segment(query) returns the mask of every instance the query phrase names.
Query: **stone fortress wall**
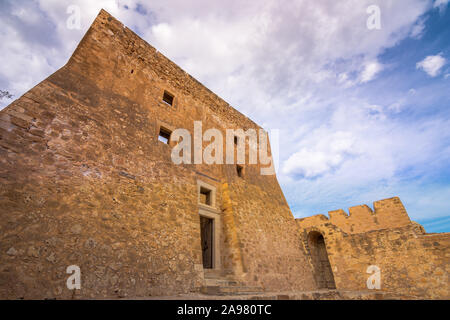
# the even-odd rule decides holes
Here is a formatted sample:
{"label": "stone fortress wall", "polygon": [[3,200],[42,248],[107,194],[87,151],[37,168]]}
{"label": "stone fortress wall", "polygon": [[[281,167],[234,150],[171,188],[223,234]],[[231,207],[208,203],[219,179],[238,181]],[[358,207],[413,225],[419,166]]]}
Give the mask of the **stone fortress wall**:
{"label": "stone fortress wall", "polygon": [[[253,286],[265,290],[314,290],[315,286],[311,270],[301,244],[299,231],[275,176],[260,175],[260,165],[244,165],[242,177],[237,176],[236,165],[174,164],[170,156],[173,143],[165,144],[157,140],[160,129],[186,128],[192,133],[194,121],[201,121],[204,129],[215,128],[224,132],[227,128],[260,129],[257,125],[218,97],[106,12],[102,10],[80,43],[67,64],[0,112],[0,298],[87,298],[163,295],[197,292],[204,286],[206,277],[227,277],[244,286]],[[200,233],[200,213],[214,219],[214,269],[203,270]],[[70,291],[66,286],[66,267],[78,264],[82,275],[82,290]],[[200,204],[199,185],[208,187],[214,199],[210,205]],[[162,101],[165,90],[174,96],[172,106]]]}
{"label": "stone fortress wall", "polygon": [[381,279],[381,292],[393,292],[407,296],[422,298],[450,298],[449,273],[450,275],[450,233],[427,234],[422,226],[410,220],[402,203],[398,197],[374,202],[374,212],[366,205],[349,208],[349,216],[343,210],[329,211],[329,218],[324,215],[317,215],[301,219],[296,219],[303,234],[304,246],[311,255],[311,239],[310,234],[320,233],[324,237],[327,253],[337,290],[350,290],[355,291],[367,289],[367,279],[372,275],[366,271],[369,266],[374,265],[380,269]]}
{"label": "stone fortress wall", "polygon": [[[226,129],[261,129],[258,125],[234,109],[110,15],[102,10],[65,66],[40,83],[0,112],[0,298],[12,299],[138,297],[170,295],[200,291],[215,281],[229,281],[237,284],[236,290],[245,286],[268,292],[316,290],[322,288],[315,262],[329,260],[328,280],[339,290],[364,290],[368,275],[365,271],[368,265],[377,264],[382,270],[382,290],[426,297],[448,297],[449,234],[430,235],[410,220],[398,198],[375,202],[375,214],[367,206],[351,207],[349,217],[342,211],[295,220],[290,210],[275,175],[260,175],[260,164],[244,164],[239,175],[236,165],[174,164],[171,159],[172,141],[166,144],[157,139],[161,130],[186,129],[193,133],[195,121],[201,121],[204,131],[214,127],[225,134]],[[204,268],[201,217],[214,220],[212,268]],[[68,290],[66,268],[75,264],[81,268],[81,290]],[[322,236],[328,255],[314,255],[309,235]],[[162,101],[166,91],[174,97],[171,105]],[[209,197],[202,193],[206,187]],[[207,204],[203,196],[211,198]]]}

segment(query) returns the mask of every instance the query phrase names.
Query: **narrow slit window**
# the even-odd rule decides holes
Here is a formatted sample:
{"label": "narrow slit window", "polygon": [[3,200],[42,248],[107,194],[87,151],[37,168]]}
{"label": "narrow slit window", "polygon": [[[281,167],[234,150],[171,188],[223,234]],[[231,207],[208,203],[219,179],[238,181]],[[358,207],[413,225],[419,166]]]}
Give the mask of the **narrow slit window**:
{"label": "narrow slit window", "polygon": [[234,144],[237,145],[238,143],[238,137],[236,136],[234,136]]}
{"label": "narrow slit window", "polygon": [[168,104],[168,105],[173,106],[174,99],[174,95],[173,95],[166,91],[164,91],[163,97],[163,101]]}
{"label": "narrow slit window", "polygon": [[200,189],[200,203],[208,205],[212,205],[211,196],[212,191],[206,188],[202,187]]}
{"label": "narrow slit window", "polygon": [[161,127],[159,133],[158,140],[166,144],[169,144],[170,141],[171,131],[165,128]]}
{"label": "narrow slit window", "polygon": [[236,166],[237,175],[242,178],[243,176],[243,167],[239,165]]}

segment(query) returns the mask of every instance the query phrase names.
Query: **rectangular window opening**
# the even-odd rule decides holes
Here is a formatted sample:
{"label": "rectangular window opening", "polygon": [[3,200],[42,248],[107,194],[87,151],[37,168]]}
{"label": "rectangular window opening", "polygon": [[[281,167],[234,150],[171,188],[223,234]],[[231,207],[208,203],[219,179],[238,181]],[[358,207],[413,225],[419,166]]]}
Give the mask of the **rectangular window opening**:
{"label": "rectangular window opening", "polygon": [[211,190],[208,189],[203,187],[200,187],[200,203],[212,206],[211,195],[212,194]]}
{"label": "rectangular window opening", "polygon": [[174,95],[173,95],[166,91],[164,91],[163,97],[163,101],[168,104],[168,105],[173,106],[174,99]]}
{"label": "rectangular window opening", "polygon": [[165,128],[161,127],[160,126],[159,137],[158,135],[158,140],[166,144],[169,144],[170,141],[171,131]]}
{"label": "rectangular window opening", "polygon": [[237,175],[242,178],[243,176],[243,167],[239,165],[236,165],[236,167]]}

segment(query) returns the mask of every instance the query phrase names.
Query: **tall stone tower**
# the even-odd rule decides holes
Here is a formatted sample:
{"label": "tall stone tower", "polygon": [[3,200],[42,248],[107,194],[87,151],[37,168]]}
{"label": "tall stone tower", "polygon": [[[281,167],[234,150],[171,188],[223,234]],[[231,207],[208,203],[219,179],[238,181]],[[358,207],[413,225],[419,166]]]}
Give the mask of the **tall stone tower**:
{"label": "tall stone tower", "polygon": [[[106,12],[102,10],[80,43],[67,64],[0,112],[0,252],[0,298],[68,298],[74,296],[88,298],[131,296],[166,295],[199,291],[215,281],[229,281],[258,290],[311,290],[316,288],[310,263],[306,257],[298,227],[274,175],[260,175],[260,164],[234,165],[174,164],[171,159],[172,142],[171,133],[178,128],[184,128],[193,133],[194,121],[201,121],[203,131],[214,127],[225,134],[226,129],[261,129],[258,125],[234,109]],[[79,266],[81,273],[81,290],[71,291],[66,287],[67,268],[72,265]]]}

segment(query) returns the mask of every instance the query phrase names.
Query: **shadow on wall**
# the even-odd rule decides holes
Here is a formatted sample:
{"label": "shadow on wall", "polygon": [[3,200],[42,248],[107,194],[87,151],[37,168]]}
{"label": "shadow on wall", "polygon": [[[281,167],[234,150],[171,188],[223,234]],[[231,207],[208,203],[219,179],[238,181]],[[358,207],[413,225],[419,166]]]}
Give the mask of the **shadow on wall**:
{"label": "shadow on wall", "polygon": [[319,232],[315,231],[311,231],[308,235],[308,246],[310,250],[314,271],[316,282],[319,289],[336,289],[336,287],[330,263],[328,257],[325,241],[323,235]]}

